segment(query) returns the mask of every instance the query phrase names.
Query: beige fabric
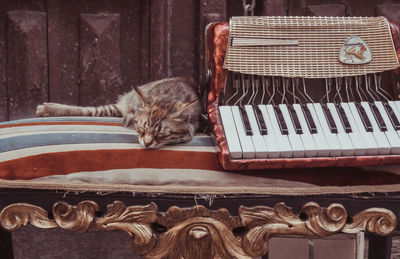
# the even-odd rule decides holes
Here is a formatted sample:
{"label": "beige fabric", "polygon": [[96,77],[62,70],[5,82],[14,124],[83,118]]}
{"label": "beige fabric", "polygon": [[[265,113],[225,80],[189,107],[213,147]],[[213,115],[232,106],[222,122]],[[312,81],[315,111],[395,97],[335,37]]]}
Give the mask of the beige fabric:
{"label": "beige fabric", "polygon": [[[318,186],[306,183],[279,179],[274,179],[266,177],[261,171],[259,175],[248,175],[245,173],[198,170],[156,169],[127,169],[125,170],[114,170],[98,172],[84,172],[67,175],[56,175],[33,180],[0,180],[0,188],[13,188],[70,191],[82,192],[91,191],[104,193],[115,192],[171,193],[178,194],[211,195],[238,194],[301,196],[314,195],[337,194],[351,194],[371,192],[389,193],[390,192],[400,192],[400,184],[363,185],[347,186]],[[388,166],[378,166],[364,167],[366,174],[369,170],[373,171],[388,172],[400,175],[400,165],[390,165]],[[325,173],[321,167],[321,177]]]}
{"label": "beige fabric", "polygon": [[315,195],[338,194],[352,194],[374,192],[384,193],[395,192],[400,192],[400,184],[374,185],[342,186],[309,186],[304,187],[282,186],[247,186],[243,185],[233,186],[224,186],[220,185],[208,186],[170,185],[165,186],[155,185],[151,186],[147,185],[108,184],[78,183],[66,183],[40,182],[21,180],[0,180],[0,188],[6,189],[9,188],[48,190],[55,190],[81,192],[97,192],[102,193],[123,192],[160,193],[187,194],[196,195],[225,195],[232,194],[239,195],[243,194],[264,195],[304,196]]}
{"label": "beige fabric", "polygon": [[166,186],[170,185],[195,186],[255,186],[314,186],[309,184],[278,179],[263,178],[261,172],[259,176],[251,176],[243,174],[226,172],[205,170],[171,169],[130,169],[114,170],[95,172],[83,172],[66,175],[56,175],[39,178],[34,180],[46,182],[86,183],[128,184],[143,185],[157,185]]}

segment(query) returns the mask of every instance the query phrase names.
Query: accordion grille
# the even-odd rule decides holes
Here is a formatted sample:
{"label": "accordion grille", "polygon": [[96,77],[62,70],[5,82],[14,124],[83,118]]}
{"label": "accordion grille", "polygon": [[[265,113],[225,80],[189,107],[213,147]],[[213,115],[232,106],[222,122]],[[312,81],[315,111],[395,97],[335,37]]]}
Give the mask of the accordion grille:
{"label": "accordion grille", "polygon": [[[230,21],[230,28],[228,44],[224,67],[229,70],[246,74],[251,74],[271,76],[314,78],[326,78],[361,75],[395,69],[399,66],[395,51],[388,21],[383,17],[270,17],[232,17]],[[364,41],[369,49],[373,60],[364,64],[346,64],[339,61],[339,53],[346,41],[352,36],[356,36]]]}

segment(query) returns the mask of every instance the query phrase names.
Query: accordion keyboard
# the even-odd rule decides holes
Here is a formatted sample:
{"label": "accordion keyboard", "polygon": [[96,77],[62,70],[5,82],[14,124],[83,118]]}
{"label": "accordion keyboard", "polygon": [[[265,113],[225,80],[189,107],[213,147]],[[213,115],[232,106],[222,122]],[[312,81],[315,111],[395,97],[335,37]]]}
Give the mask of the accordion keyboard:
{"label": "accordion keyboard", "polygon": [[400,101],[390,100],[390,96],[381,86],[381,75],[370,75],[362,77],[331,79],[325,79],[326,89],[325,94],[318,102],[314,102],[307,92],[305,82],[298,79],[290,79],[250,76],[232,73],[231,80],[227,80],[227,86],[232,84],[233,92],[228,95],[224,94],[225,103],[220,104],[219,109],[230,155],[232,159],[328,157],[349,156],[372,156],[379,155],[400,154]]}

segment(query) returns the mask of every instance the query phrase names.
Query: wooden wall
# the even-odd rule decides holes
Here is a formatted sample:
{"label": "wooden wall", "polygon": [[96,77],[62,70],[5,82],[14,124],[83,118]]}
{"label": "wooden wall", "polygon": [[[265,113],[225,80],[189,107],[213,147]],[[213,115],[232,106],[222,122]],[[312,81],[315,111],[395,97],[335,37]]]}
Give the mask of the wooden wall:
{"label": "wooden wall", "polygon": [[[0,0],[0,121],[30,117],[34,116],[36,104],[47,101],[84,105],[95,105],[114,102],[121,93],[129,91],[132,85],[138,85],[154,80],[172,76],[186,76],[199,83],[204,73],[204,50],[203,33],[205,25],[213,21],[225,21],[230,16],[243,14],[242,0],[210,0],[46,0]],[[319,0],[257,0],[255,15],[358,15],[366,16],[383,15],[400,20],[400,5],[394,1],[374,0],[354,0],[350,1],[340,0],[325,1]]]}

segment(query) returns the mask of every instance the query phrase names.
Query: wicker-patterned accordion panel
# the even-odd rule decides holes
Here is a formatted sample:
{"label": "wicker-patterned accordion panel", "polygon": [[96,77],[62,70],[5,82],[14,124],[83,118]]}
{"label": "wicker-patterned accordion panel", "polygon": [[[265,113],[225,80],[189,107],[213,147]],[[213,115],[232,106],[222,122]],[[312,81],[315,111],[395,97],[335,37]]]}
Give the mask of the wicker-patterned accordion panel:
{"label": "wicker-patterned accordion panel", "polygon": [[[380,72],[397,68],[399,65],[397,60],[388,22],[385,17],[271,17],[233,17],[230,21],[230,31],[227,52],[224,67],[229,70],[246,74],[253,74],[271,76],[314,78],[327,78],[359,75]],[[366,43],[372,53],[372,61],[366,64],[344,64],[339,61],[339,51],[350,36],[358,36]],[[268,46],[262,46],[258,43],[268,39],[272,44]]]}

